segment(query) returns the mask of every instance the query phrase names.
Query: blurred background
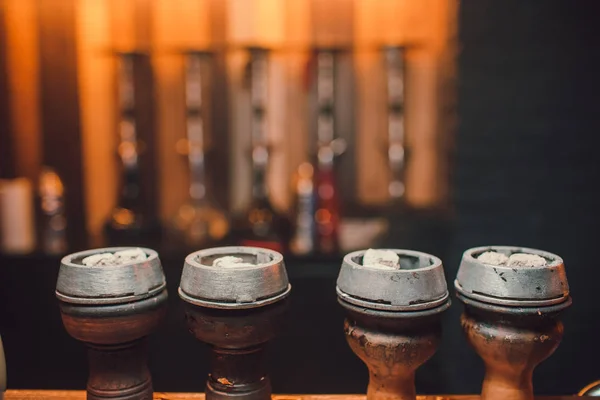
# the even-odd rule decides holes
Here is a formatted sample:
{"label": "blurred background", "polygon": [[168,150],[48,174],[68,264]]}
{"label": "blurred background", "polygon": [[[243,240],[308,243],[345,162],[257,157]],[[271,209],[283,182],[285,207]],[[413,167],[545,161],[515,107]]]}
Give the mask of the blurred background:
{"label": "blurred background", "polygon": [[[343,312],[336,304],[335,282],[343,253],[370,247],[411,248],[442,257],[450,287],[463,251],[472,246],[495,244],[535,247],[561,255],[565,261],[575,305],[565,314],[565,339],[555,354],[535,371],[534,383],[539,394],[570,394],[600,377],[594,363],[599,302],[593,294],[600,274],[594,266],[599,216],[597,211],[600,165],[594,140],[600,129],[596,109],[600,64],[597,17],[600,3],[594,1],[416,0],[0,0],[0,330],[6,350],[9,388],[83,388],[87,374],[84,348],[65,334],[53,292],[61,255],[91,247],[128,245],[152,247],[159,251],[171,293],[169,317],[151,341],[151,366],[157,391],[202,391],[207,367],[206,352],[186,331],[176,292],[185,255],[200,248],[234,244],[260,246],[283,251],[294,291],[287,332],[274,343],[271,356],[273,391],[289,393],[357,393],[365,391],[368,372],[347,346],[342,331]],[[444,319],[444,339],[437,354],[417,373],[417,390],[422,393],[476,393],[483,377],[483,365],[464,340],[459,326],[460,306],[456,300]]]}

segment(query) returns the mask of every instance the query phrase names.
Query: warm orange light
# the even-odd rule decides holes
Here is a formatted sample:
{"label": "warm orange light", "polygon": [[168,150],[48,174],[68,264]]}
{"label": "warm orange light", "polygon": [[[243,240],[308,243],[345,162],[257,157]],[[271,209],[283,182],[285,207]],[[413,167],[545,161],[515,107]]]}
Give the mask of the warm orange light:
{"label": "warm orange light", "polygon": [[315,220],[320,224],[327,224],[331,222],[332,216],[330,212],[326,209],[318,209],[315,214]]}
{"label": "warm orange light", "polygon": [[163,48],[203,48],[207,47],[211,44],[212,38],[211,30],[214,28],[215,21],[211,18],[211,8],[215,2],[214,0],[154,0],[152,14],[154,26],[153,35],[153,39],[156,45]]}
{"label": "warm orange light", "polygon": [[285,37],[285,12],[286,2],[279,0],[228,0],[227,4],[228,18],[228,37],[231,42],[238,45],[277,46],[282,45]]}
{"label": "warm orange light", "polygon": [[253,209],[249,214],[248,218],[252,225],[253,224],[269,222],[271,221],[271,213],[266,210],[260,209]]}
{"label": "warm orange light", "polygon": [[114,221],[120,226],[127,226],[132,225],[135,219],[135,215],[134,214],[131,210],[123,208],[117,208],[113,214]]}
{"label": "warm orange light", "polygon": [[307,162],[303,162],[298,168],[298,174],[300,178],[305,179],[309,179],[313,176],[314,170],[313,165]]}

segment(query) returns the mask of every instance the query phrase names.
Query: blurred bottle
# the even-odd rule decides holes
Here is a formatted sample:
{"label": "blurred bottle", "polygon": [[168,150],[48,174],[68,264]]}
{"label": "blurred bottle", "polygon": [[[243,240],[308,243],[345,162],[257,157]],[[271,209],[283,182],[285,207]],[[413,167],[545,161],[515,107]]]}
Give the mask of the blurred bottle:
{"label": "blurred bottle", "polygon": [[41,209],[41,241],[42,251],[48,254],[64,254],[67,250],[66,232],[67,222],[64,210],[64,188],[63,183],[59,176],[52,168],[44,167],[40,175],[39,182],[39,193]]}
{"label": "blurred bottle", "polygon": [[187,154],[190,173],[190,181],[188,201],[180,207],[174,221],[176,229],[182,235],[186,245],[192,247],[203,246],[217,242],[225,237],[229,230],[229,222],[226,216],[213,199],[207,189],[207,185],[205,165],[205,139],[202,115],[202,69],[203,53],[191,52],[186,55],[185,62],[185,89],[187,116],[187,139],[179,143],[180,151]]}
{"label": "blurred bottle", "polygon": [[303,255],[309,254],[315,252],[316,228],[315,219],[316,203],[314,179],[314,169],[312,163],[304,162],[298,168],[294,181],[293,193],[295,202],[294,207],[295,222],[294,227],[294,235],[291,242],[290,249],[294,254]]}
{"label": "blurred bottle", "polygon": [[408,47],[397,45],[384,46],[381,55],[385,65],[387,116],[387,138],[382,147],[388,163],[389,178],[388,185],[388,201],[384,211],[389,223],[389,229],[382,241],[382,246],[386,247],[399,245],[405,248],[409,248],[422,241],[421,236],[426,234],[428,243],[435,243],[438,236],[445,230],[435,223],[426,213],[411,207],[406,200],[406,194],[407,190],[405,176],[407,161],[409,154],[406,141],[405,105],[406,95],[406,53]]}
{"label": "blurred bottle", "polygon": [[31,182],[26,178],[18,178],[7,180],[0,180],[0,250],[5,253],[10,254],[25,254],[34,252],[36,245],[35,220],[34,196]]}
{"label": "blurred bottle", "polygon": [[[332,254],[339,251],[339,240],[340,208],[333,167],[325,164],[322,156],[315,176],[316,198],[316,209],[314,214],[314,218],[316,223],[316,241],[318,252],[324,254]],[[332,151],[329,149],[321,149],[320,153]],[[327,155],[323,157],[331,157]]]}
{"label": "blurred bottle", "polygon": [[319,49],[317,53],[317,68],[316,72],[317,88],[317,103],[318,107],[317,122],[317,157],[315,177],[316,203],[316,208],[314,216],[316,224],[316,246],[319,253],[328,254],[337,253],[339,249],[339,239],[340,205],[335,176],[335,158],[343,153],[346,148],[346,143],[340,138],[336,138],[335,115],[335,81],[336,55],[335,50]]}
{"label": "blurred bottle", "polygon": [[386,151],[391,177],[388,187],[388,190],[391,201],[391,206],[397,208],[402,208],[405,203],[405,195],[406,191],[405,180],[406,159],[407,155],[406,146],[405,122],[405,50],[402,46],[387,46],[383,51],[386,64],[387,90],[388,118],[388,139],[386,145]]}
{"label": "blurred bottle", "polygon": [[[249,206],[241,218],[238,219],[236,225],[236,234],[239,238],[239,244],[243,246],[250,246],[266,248],[281,252],[287,252],[290,238],[290,223],[287,217],[277,211],[274,207],[269,199],[267,187],[265,180],[265,170],[261,167],[253,169],[253,175],[252,198]],[[266,152],[264,148],[255,148],[253,153],[255,158],[265,157]]]}
{"label": "blurred bottle", "polygon": [[282,252],[288,251],[291,234],[291,224],[287,217],[275,209],[270,200],[266,179],[269,163],[270,147],[266,133],[266,123],[268,87],[268,53],[267,49],[251,48],[250,53],[249,69],[250,93],[252,112],[251,134],[252,140],[252,196],[249,206],[242,216],[236,219],[235,228],[235,233],[238,243],[245,246],[253,246],[267,248]]}
{"label": "blurred bottle", "polygon": [[139,158],[142,147],[138,138],[135,114],[136,100],[135,96],[134,73],[135,59],[140,55],[136,53],[119,53],[118,84],[119,108],[120,113],[118,154],[122,163],[121,186],[120,194],[116,206],[105,225],[105,235],[109,245],[148,245],[150,241],[155,241],[160,233],[160,228],[157,221],[151,216],[144,213],[141,185],[141,178]]}

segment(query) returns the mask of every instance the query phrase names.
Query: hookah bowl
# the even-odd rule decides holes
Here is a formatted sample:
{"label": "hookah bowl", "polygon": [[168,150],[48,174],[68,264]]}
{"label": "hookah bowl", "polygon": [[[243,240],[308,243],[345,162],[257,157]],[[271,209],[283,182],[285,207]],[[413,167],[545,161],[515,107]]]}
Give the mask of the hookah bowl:
{"label": "hookah bowl", "polygon": [[[563,261],[559,256],[540,250],[506,246],[490,246],[469,249],[464,252],[455,283],[458,298],[465,306],[461,319],[462,328],[470,344],[485,363],[486,370],[481,393],[482,400],[534,400],[532,376],[535,367],[553,353],[563,338],[563,325],[558,318],[560,313],[572,304]],[[479,255],[489,251],[508,256],[519,253],[542,257],[547,263],[543,266],[522,266],[492,265],[478,260]]]}
{"label": "hookah bowl", "polygon": [[[276,251],[252,247],[221,247],[206,249],[191,254],[186,257],[178,294],[186,304],[186,320],[189,331],[200,341],[211,347],[210,371],[206,386],[206,400],[218,400],[234,398],[238,400],[266,400],[271,398],[271,389],[264,358],[266,344],[279,333],[283,326],[288,296],[291,290],[282,255]],[[227,266],[213,266],[214,261],[228,255],[243,260],[243,264]]]}
{"label": "hookah bowl", "polygon": [[87,385],[87,400],[152,400],[153,391],[151,377],[147,364],[147,337],[158,327],[166,312],[167,292],[165,279],[157,251],[141,248],[148,258],[121,265],[93,266],[83,265],[82,260],[91,255],[134,249],[120,247],[90,250],[68,255],[62,259],[56,288],[56,292],[65,329],[72,337],[84,343],[88,347],[89,375]]}
{"label": "hookah bowl", "polygon": [[366,251],[356,251],[345,256],[338,278],[336,289],[339,303],[346,309],[347,317],[344,322],[344,332],[351,349],[369,368],[368,400],[416,400],[415,371],[435,353],[441,337],[441,313],[451,305],[441,260],[434,256],[416,251],[392,249],[400,258],[400,269],[381,269],[361,264]]}

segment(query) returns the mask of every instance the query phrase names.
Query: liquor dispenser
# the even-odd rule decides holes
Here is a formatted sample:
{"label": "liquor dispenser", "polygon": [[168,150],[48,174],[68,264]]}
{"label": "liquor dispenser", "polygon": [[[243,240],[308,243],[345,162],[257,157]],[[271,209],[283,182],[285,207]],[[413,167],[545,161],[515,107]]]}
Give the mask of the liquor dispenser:
{"label": "liquor dispenser", "polygon": [[294,233],[290,245],[290,249],[294,254],[301,255],[309,254],[315,251],[316,247],[316,238],[315,209],[316,198],[315,197],[314,166],[309,162],[304,162],[298,167],[295,178],[293,189],[295,199],[294,210],[295,215],[294,228]]}
{"label": "liquor dispenser", "polygon": [[41,214],[41,243],[43,251],[48,254],[64,254],[67,250],[67,246],[66,231],[67,223],[65,211],[64,185],[59,175],[52,168],[44,167],[40,175],[39,182],[39,193]]}
{"label": "liquor dispenser", "polygon": [[119,247],[90,250],[68,255],[62,259],[56,287],[56,293],[65,330],[74,338],[84,343],[88,347],[89,373],[87,385],[87,400],[109,399],[128,400],[152,400],[153,393],[152,380],[147,364],[147,336],[154,332],[166,313],[167,293],[165,276],[157,253],[152,249]]}
{"label": "liquor dispenser", "polygon": [[391,174],[391,178],[388,187],[389,196],[394,204],[403,200],[406,191],[405,180],[406,157],[405,118],[405,48],[398,46],[389,46],[384,48],[384,53],[386,65],[387,77],[388,131],[387,155],[389,168]]}
{"label": "liquor dispenser", "polygon": [[253,246],[265,248],[284,253],[287,251],[291,237],[291,224],[287,217],[275,209],[269,197],[269,192],[266,179],[272,145],[268,142],[267,129],[268,79],[269,55],[269,50],[262,48],[249,48],[248,76],[250,84],[250,100],[252,112],[250,131],[252,147],[251,153],[252,167],[252,195],[250,204],[240,217],[236,218],[235,229],[237,238],[236,242],[243,246]]}
{"label": "liquor dispenser", "polygon": [[197,339],[209,345],[211,349],[210,371],[206,387],[206,399],[211,400],[230,398],[250,400],[266,400],[271,398],[271,389],[264,358],[265,348],[268,342],[276,336],[282,327],[288,296],[291,290],[282,255],[277,252],[261,248],[243,247],[222,247],[203,250],[191,254],[186,257],[178,294],[186,304],[186,319],[189,330]]}
{"label": "liquor dispenser", "polygon": [[316,117],[316,148],[311,157],[311,163],[304,163],[299,166],[297,172],[297,182],[294,189],[296,212],[295,230],[291,249],[298,254],[306,254],[314,252],[325,254],[331,254],[339,251],[340,203],[335,169],[336,165],[336,158],[344,153],[347,147],[346,141],[337,135],[337,127],[335,119],[336,107],[336,72],[338,53],[343,50],[336,48],[316,48],[314,60],[315,68],[315,96],[314,100],[317,108]]}
{"label": "liquor dispenser", "polygon": [[[141,90],[150,85],[147,81],[139,82],[142,78],[152,79],[142,74],[137,75],[136,71],[142,71],[149,62],[148,57],[145,53],[126,52],[118,54],[118,106],[119,120],[118,127],[119,135],[118,154],[122,165],[121,178],[121,188],[117,204],[107,221],[104,228],[105,234],[109,245],[139,245],[158,239],[160,232],[160,226],[152,212],[154,200],[148,190],[149,179],[143,182],[142,175],[142,154],[147,151],[152,141],[147,132],[145,141],[140,139],[140,121],[150,113],[145,104],[152,96],[145,92],[140,96]],[[153,160],[147,160],[145,164],[153,164]],[[150,153],[143,157],[151,157]]]}
{"label": "liquor dispenser", "polygon": [[203,119],[203,93],[202,86],[203,82],[202,69],[203,62],[208,61],[210,54],[203,52],[194,51],[185,53],[185,82],[186,128],[185,152],[189,161],[190,181],[187,202],[180,207],[175,218],[175,227],[182,235],[185,243],[189,246],[202,246],[223,239],[229,230],[229,222],[225,214],[216,203],[211,195],[207,182],[205,157],[207,144]]}
{"label": "liquor dispenser", "polygon": [[316,58],[317,65],[316,70],[316,100],[318,108],[317,119],[317,158],[315,176],[316,203],[315,207],[316,237],[316,247],[320,253],[336,253],[339,249],[339,213],[340,205],[335,177],[335,158],[346,151],[346,143],[343,139],[336,137],[335,111],[336,97],[335,73],[336,69],[336,49],[317,49]]}
{"label": "liquor dispenser", "polygon": [[482,400],[533,400],[532,374],[535,367],[551,355],[559,345],[563,335],[563,326],[558,317],[572,303],[563,260],[558,256],[541,250],[504,246],[475,247],[464,252],[455,283],[458,297],[464,305],[464,312],[461,318],[461,323],[468,341],[485,363],[486,370],[481,395]]}
{"label": "liquor dispenser", "polygon": [[338,278],[336,289],[339,303],[346,309],[347,317],[344,322],[344,332],[351,349],[368,367],[370,376],[367,392],[367,400],[416,400],[415,380],[415,370],[435,353],[441,337],[441,313],[451,306],[441,259],[429,254],[407,250],[368,250],[349,253],[344,258]]}

